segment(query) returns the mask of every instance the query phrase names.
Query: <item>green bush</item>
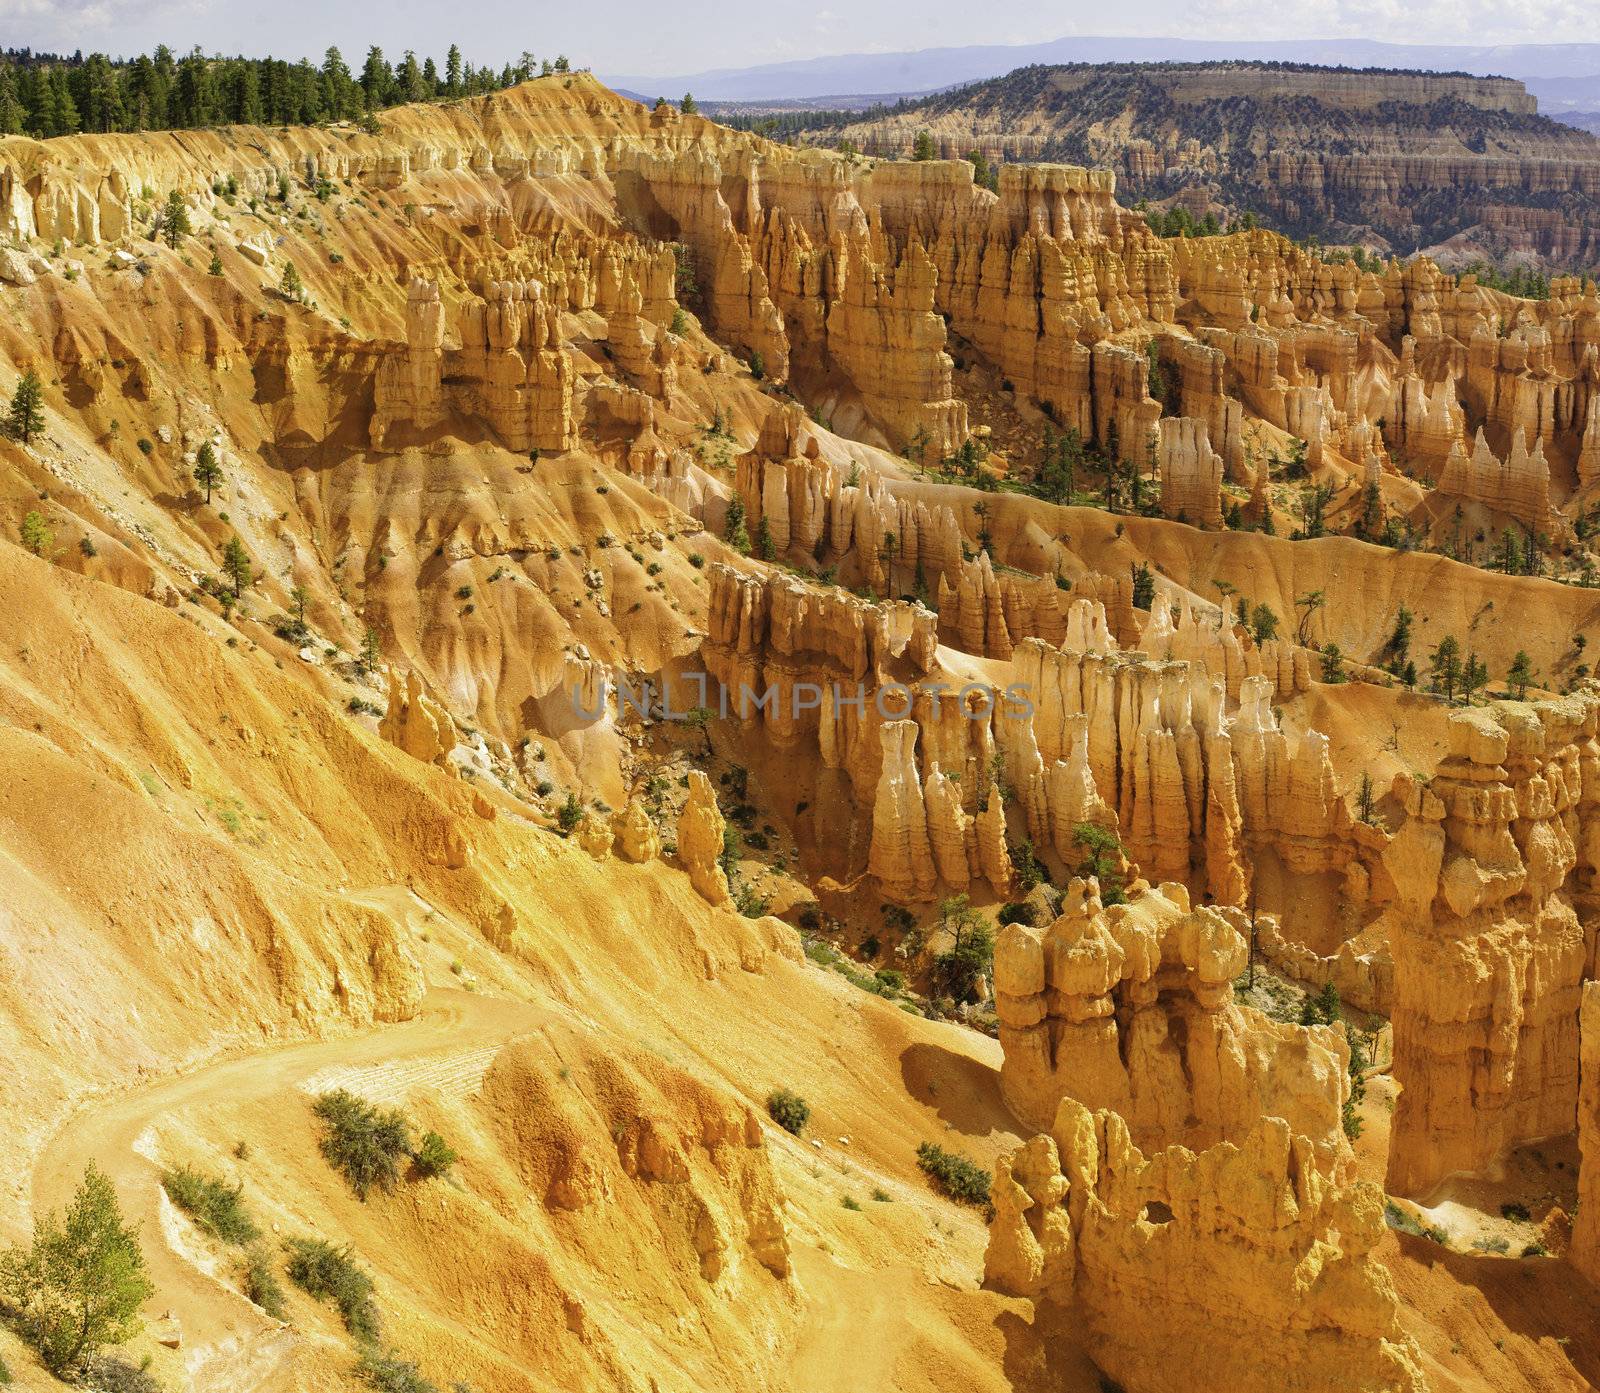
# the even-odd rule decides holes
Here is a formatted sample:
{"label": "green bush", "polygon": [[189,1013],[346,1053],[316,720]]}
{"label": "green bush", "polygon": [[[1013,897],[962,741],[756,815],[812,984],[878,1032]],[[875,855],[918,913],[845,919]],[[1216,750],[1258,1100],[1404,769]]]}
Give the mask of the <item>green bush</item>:
{"label": "green bush", "polygon": [[290,1279],[318,1301],[331,1301],[336,1305],[347,1328],[353,1335],[365,1340],[376,1339],[379,1328],[379,1316],[372,1296],[374,1288],[370,1276],[355,1263],[348,1247],[340,1249],[321,1238],[290,1239],[285,1245],[288,1260],[285,1268]]}
{"label": "green bush", "polygon": [[0,1360],[0,1386],[8,1385],[13,1382],[13,1376],[9,1368],[2,1357]]}
{"label": "green bush", "polygon": [[767,1099],[767,1107],[769,1114],[776,1123],[792,1134],[798,1136],[802,1133],[810,1117],[809,1104],[797,1094],[787,1089],[779,1089],[772,1092]]}
{"label": "green bush", "polygon": [[263,1247],[257,1245],[248,1250],[241,1271],[241,1286],[245,1297],[274,1319],[285,1320],[287,1313],[284,1292],[273,1268],[269,1254]]}
{"label": "green bush", "polygon": [[446,1173],[459,1159],[458,1153],[437,1133],[432,1130],[425,1132],[420,1143],[413,1154],[413,1164],[419,1176],[434,1177]]}
{"label": "green bush", "polygon": [[230,1186],[223,1180],[186,1166],[163,1171],[162,1184],[167,1194],[175,1204],[193,1219],[198,1226],[225,1242],[237,1246],[247,1245],[259,1237],[261,1231],[242,1202],[242,1185]]}
{"label": "green bush", "polygon": [[112,1184],[91,1161],[81,1186],[62,1215],[49,1214],[38,1223],[29,1248],[12,1248],[0,1256],[0,1303],[20,1336],[37,1350],[45,1366],[58,1375],[75,1372],[93,1360],[102,1346],[126,1341],[139,1330],[138,1309],[153,1294],[135,1229],[125,1226]]}
{"label": "green bush", "polygon": [[924,1142],[918,1147],[917,1158],[919,1167],[930,1176],[942,1192],[952,1199],[969,1204],[988,1204],[990,1199],[991,1175],[963,1156],[949,1152],[933,1142]]}
{"label": "green bush", "polygon": [[372,1187],[391,1192],[399,1177],[401,1161],[411,1154],[409,1124],[398,1111],[380,1109],[342,1089],[321,1095],[314,1104],[316,1114],[328,1128],[319,1146],[326,1160],[346,1177],[359,1199],[365,1200]]}
{"label": "green bush", "polygon": [[393,1351],[370,1349],[364,1352],[358,1366],[358,1373],[366,1383],[383,1393],[440,1393],[438,1386],[423,1376],[418,1365],[402,1358]]}

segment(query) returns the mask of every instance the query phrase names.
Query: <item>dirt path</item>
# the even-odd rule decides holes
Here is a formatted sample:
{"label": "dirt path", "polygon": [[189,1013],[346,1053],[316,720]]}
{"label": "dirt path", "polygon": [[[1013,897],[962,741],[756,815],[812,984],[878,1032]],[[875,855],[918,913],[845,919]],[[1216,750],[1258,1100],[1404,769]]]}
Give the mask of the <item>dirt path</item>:
{"label": "dirt path", "polygon": [[171,1311],[181,1327],[183,1361],[195,1393],[238,1393],[271,1382],[291,1354],[297,1339],[239,1295],[233,1275],[191,1244],[189,1227],[179,1219],[161,1187],[155,1130],[165,1119],[223,1104],[231,1108],[297,1089],[349,1086],[388,1102],[417,1085],[475,1090],[495,1053],[510,1040],[537,1030],[551,1019],[550,1012],[537,1005],[459,990],[433,988],[413,1020],[338,1039],[310,1041],[239,1056],[83,1107],[46,1145],[35,1163],[30,1184],[35,1215],[59,1209],[69,1201],[89,1160],[95,1161],[115,1185],[126,1217],[141,1225],[149,1273],[156,1290],[144,1313],[155,1323]]}

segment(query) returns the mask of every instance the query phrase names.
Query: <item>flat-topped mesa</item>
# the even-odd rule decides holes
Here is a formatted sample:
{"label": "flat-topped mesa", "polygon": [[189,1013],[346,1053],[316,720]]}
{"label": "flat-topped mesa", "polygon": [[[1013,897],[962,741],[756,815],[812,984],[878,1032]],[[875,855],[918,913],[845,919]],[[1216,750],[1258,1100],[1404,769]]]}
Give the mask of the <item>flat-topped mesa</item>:
{"label": "flat-topped mesa", "polygon": [[1089,1109],[1069,1099],[1063,1101],[1049,1131],[1035,1136],[996,1165],[985,1272],[987,1287],[1059,1308],[1094,1362],[1121,1386],[1153,1393],[1190,1393],[1198,1387],[1265,1393],[1426,1393],[1420,1351],[1402,1325],[1397,1290],[1375,1250],[1384,1232],[1384,1195],[1372,1182],[1343,1183],[1324,1174],[1312,1161],[1312,1144],[1279,1117],[1259,1117],[1237,1138],[1196,1153],[1179,1146],[1141,1152],[1115,1111]]}
{"label": "flat-topped mesa", "polygon": [[397,425],[407,435],[436,429],[450,413],[480,417],[491,424],[511,450],[567,450],[577,444],[577,422],[573,408],[574,370],[570,356],[560,346],[559,309],[547,299],[540,281],[488,282],[483,299],[471,298],[461,308],[460,349],[444,348],[444,315],[437,283],[417,280],[409,287],[406,310],[407,341],[403,350],[380,359],[375,385],[371,437],[377,447],[389,443]]}
{"label": "flat-topped mesa", "polygon": [[1157,461],[1161,486],[1161,508],[1165,516],[1209,529],[1221,528],[1223,520],[1221,486],[1223,475],[1223,457],[1211,449],[1206,421],[1194,418],[1163,417],[1160,421]]}
{"label": "flat-topped mesa", "polygon": [[1578,1097],[1579,993],[1591,951],[1572,899],[1591,902],[1598,851],[1587,831],[1599,801],[1600,695],[1585,692],[1531,705],[1505,703],[1489,709],[1451,714],[1449,752],[1429,785],[1404,789],[1409,814],[1383,858],[1411,911],[1394,917],[1389,931],[1395,970],[1394,1073],[1402,1087],[1393,1122],[1388,1185],[1395,1193],[1422,1195],[1451,1173],[1481,1173],[1514,1143],[1570,1131]]}
{"label": "flat-topped mesa", "polygon": [[1186,888],[1175,883],[1135,891],[1127,903],[1103,906],[1096,880],[1075,878],[1067,889],[1059,919],[1044,929],[1018,923],[1004,927],[995,947],[995,994],[1004,1058],[1000,1086],[1009,1107],[1027,1125],[1041,1129],[1053,1120],[1063,1097],[1120,1113],[1142,1144],[1202,1146],[1243,1138],[1264,1114],[1286,1117],[1295,1131],[1309,1138],[1317,1167],[1331,1173],[1343,1169],[1349,1154],[1339,1116],[1348,1091],[1348,1047],[1337,1029],[1284,1025],[1233,1002],[1232,981],[1248,964],[1247,921],[1239,911],[1191,906]]}

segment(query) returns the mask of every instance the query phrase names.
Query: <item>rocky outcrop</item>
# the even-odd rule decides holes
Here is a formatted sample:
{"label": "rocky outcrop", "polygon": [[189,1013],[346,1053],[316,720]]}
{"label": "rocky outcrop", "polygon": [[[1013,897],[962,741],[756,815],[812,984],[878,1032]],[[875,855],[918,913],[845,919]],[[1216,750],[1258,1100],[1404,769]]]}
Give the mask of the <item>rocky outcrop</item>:
{"label": "rocky outcrop", "polygon": [[1579,1096],[1579,996],[1590,949],[1572,899],[1592,883],[1596,849],[1587,830],[1600,769],[1600,697],[1587,695],[1450,716],[1449,751],[1429,785],[1408,794],[1408,817],[1391,846],[1403,897],[1424,911],[1395,917],[1390,930],[1394,969],[1394,1073],[1402,1088],[1393,1123],[1388,1186],[1400,1194],[1422,1195],[1452,1172],[1480,1172],[1517,1141],[1569,1131]]}
{"label": "rocky outcrop", "polygon": [[732,899],[727,877],[719,860],[723,852],[725,823],[710,782],[702,771],[692,769],[688,775],[689,782],[688,795],[677,824],[677,854],[698,893],[713,905],[729,905]]}
{"label": "rocky outcrop", "polygon": [[1222,525],[1221,485],[1223,476],[1223,458],[1211,449],[1206,422],[1195,418],[1166,417],[1161,419],[1157,455],[1161,492],[1161,506],[1163,515],[1214,530]]}
{"label": "rocky outcrop", "polygon": [[653,860],[660,854],[661,840],[655,823],[641,801],[631,797],[626,806],[612,817],[611,827],[616,853],[629,862],[640,863]]}
{"label": "rocky outcrop", "polygon": [[1102,906],[1097,882],[1075,878],[1066,892],[1060,917],[1043,930],[1017,923],[1003,929],[995,948],[995,994],[1004,1058],[1001,1089],[1013,1113],[1034,1129],[1049,1126],[1063,1097],[1119,1113],[1141,1145],[1206,1147],[1223,1140],[1241,1140],[1262,1115],[1285,1118],[1314,1152],[1316,1165],[1329,1172],[1339,1170],[1347,1153],[1339,1113],[1347,1092],[1347,1045],[1336,1030],[1283,1025],[1233,1003],[1232,982],[1246,967],[1249,949],[1243,915],[1190,904],[1187,890],[1175,883],[1135,892],[1127,903]]}
{"label": "rocky outcrop", "polygon": [[387,709],[379,724],[379,735],[414,758],[443,766],[458,741],[455,724],[448,712],[425,694],[420,676],[414,671],[406,673],[403,686],[398,670],[391,668],[388,674],[388,692]]}
{"label": "rocky outcrop", "polygon": [[1581,1158],[1577,1205],[1568,1257],[1573,1266],[1593,1282],[1600,1283],[1600,982],[1588,981],[1583,984],[1580,1013],[1580,1083],[1577,1104],[1577,1133]]}
{"label": "rocky outcrop", "polygon": [[491,282],[484,298],[470,301],[461,308],[461,349],[444,348],[444,311],[436,283],[416,280],[407,293],[405,345],[379,361],[370,436],[378,447],[397,440],[396,427],[404,428],[408,440],[439,426],[448,411],[487,420],[513,450],[567,450],[577,442],[573,405],[574,372],[569,355],[562,349],[557,313],[537,281]]}
{"label": "rocky outcrop", "polygon": [[1196,1154],[1180,1146],[1142,1152],[1116,1112],[1091,1110],[1069,1099],[1062,1104],[1049,1131],[1034,1137],[997,1165],[984,1280],[987,1286],[1060,1309],[1094,1362],[1122,1386],[1157,1393],[1189,1393],[1198,1386],[1264,1393],[1288,1388],[1310,1393],[1424,1393],[1419,1349],[1402,1327],[1395,1285],[1374,1251],[1384,1232],[1384,1195],[1368,1181],[1347,1184],[1327,1176],[1312,1163],[1310,1142],[1278,1117],[1256,1118],[1236,1141],[1223,1141]]}
{"label": "rocky outcrop", "polygon": [[1550,470],[1539,441],[1530,454],[1521,427],[1514,434],[1510,451],[1502,462],[1491,452],[1481,428],[1476,436],[1470,457],[1459,440],[1454,441],[1435,490],[1426,505],[1437,517],[1453,506],[1480,504],[1496,514],[1515,519],[1535,535],[1549,536],[1554,528],[1555,517],[1550,498]]}

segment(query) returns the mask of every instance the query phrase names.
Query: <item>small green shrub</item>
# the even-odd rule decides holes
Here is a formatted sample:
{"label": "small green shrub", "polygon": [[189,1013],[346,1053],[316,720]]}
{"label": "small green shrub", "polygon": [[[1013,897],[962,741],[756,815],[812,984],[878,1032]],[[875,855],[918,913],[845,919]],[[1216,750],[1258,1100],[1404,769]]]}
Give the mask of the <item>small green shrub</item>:
{"label": "small green shrub", "polygon": [[844,1209],[854,1212],[862,1212],[862,1206],[851,1195],[844,1195],[841,1202]]}
{"label": "small green shrub", "polygon": [[438,1386],[423,1376],[418,1365],[402,1358],[393,1351],[370,1349],[364,1352],[358,1365],[358,1373],[365,1382],[382,1393],[440,1393]]}
{"label": "small green shrub", "polygon": [[769,1114],[776,1123],[792,1134],[798,1136],[802,1133],[810,1117],[809,1104],[797,1094],[787,1089],[779,1089],[772,1092],[767,1099],[767,1107]]}
{"label": "small green shrub", "polygon": [[221,1179],[186,1166],[164,1171],[162,1177],[163,1188],[175,1204],[193,1219],[198,1226],[225,1242],[237,1246],[247,1245],[259,1237],[261,1232],[242,1201],[242,1185],[231,1186]]}
{"label": "small green shrub", "polygon": [[446,1173],[459,1159],[458,1153],[437,1133],[432,1130],[425,1132],[413,1155],[413,1164],[419,1176],[434,1177]]}
{"label": "small green shrub", "polygon": [[332,1301],[338,1309],[346,1327],[353,1335],[365,1340],[376,1339],[379,1328],[378,1312],[372,1298],[373,1284],[369,1275],[356,1264],[348,1247],[341,1249],[321,1238],[290,1239],[285,1246],[288,1257],[286,1271],[291,1280],[318,1301]]}
{"label": "small green shrub", "polygon": [[924,1142],[918,1147],[917,1158],[919,1167],[930,1176],[941,1191],[949,1197],[960,1202],[977,1205],[989,1203],[992,1176],[965,1157],[947,1151],[936,1143]]}
{"label": "small green shrub", "polygon": [[2,1357],[0,1360],[0,1386],[10,1385],[13,1381],[13,1376],[9,1368]]}
{"label": "small green shrub", "polygon": [[1532,1218],[1527,1206],[1519,1202],[1511,1202],[1501,1205],[1502,1216],[1509,1220],[1527,1222]]}
{"label": "small green shrub", "polygon": [[410,1135],[407,1121],[398,1111],[380,1109],[342,1089],[319,1096],[313,1110],[328,1128],[319,1146],[328,1163],[345,1176],[359,1199],[365,1200],[373,1187],[390,1192],[399,1178],[401,1161],[411,1155]]}
{"label": "small green shrub", "polygon": [[284,1320],[287,1315],[284,1290],[274,1270],[268,1252],[258,1244],[247,1252],[240,1274],[242,1291],[245,1297],[274,1319]]}

